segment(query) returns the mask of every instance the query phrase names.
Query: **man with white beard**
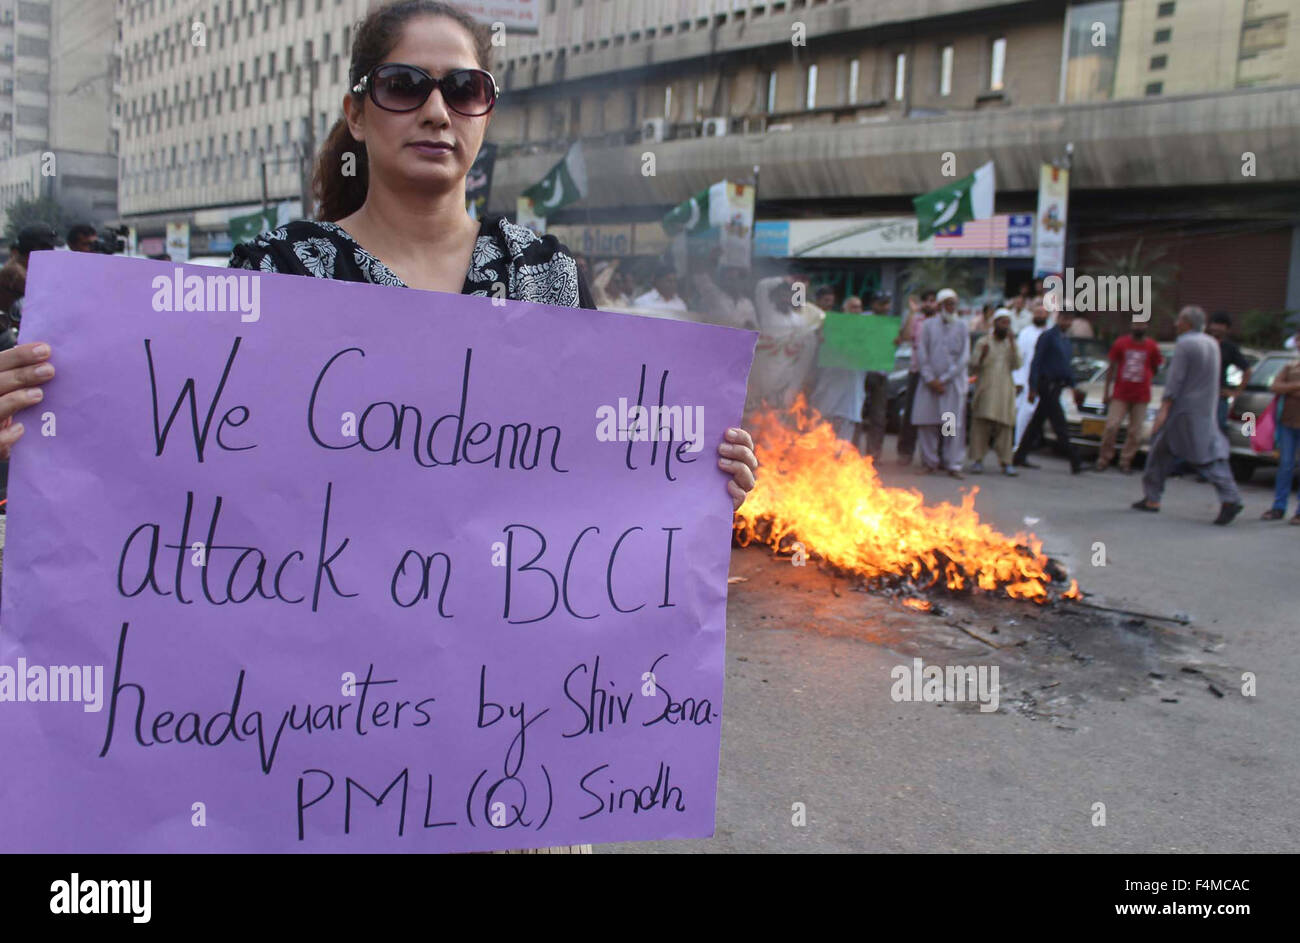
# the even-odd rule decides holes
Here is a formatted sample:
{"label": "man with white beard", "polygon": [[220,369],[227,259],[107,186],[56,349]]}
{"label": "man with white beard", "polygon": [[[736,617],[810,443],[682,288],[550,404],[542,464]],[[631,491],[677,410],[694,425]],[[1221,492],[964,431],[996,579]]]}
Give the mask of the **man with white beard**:
{"label": "man with white beard", "polygon": [[969,339],[966,323],[957,316],[957,294],[946,288],[938,293],[939,315],[924,322],[913,358],[919,367],[920,379],[913,406],[911,419],[917,430],[923,473],[946,469],[953,478],[964,478],[966,393],[968,385]]}
{"label": "man with white beard", "polygon": [[1018,446],[1035,408],[1028,400],[1029,374],[1038,337],[1047,329],[1047,310],[1041,302],[1032,306],[1032,320],[1030,324],[1022,328],[1017,336],[1017,342],[1021,365],[1013,374],[1013,382],[1017,393],[1015,430],[1013,448]]}

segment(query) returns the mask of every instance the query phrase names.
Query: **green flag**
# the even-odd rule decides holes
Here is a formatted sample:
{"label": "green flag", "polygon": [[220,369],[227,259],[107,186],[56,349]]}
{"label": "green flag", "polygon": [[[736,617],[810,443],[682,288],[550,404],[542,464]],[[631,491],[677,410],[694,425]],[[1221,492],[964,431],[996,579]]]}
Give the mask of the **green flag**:
{"label": "green flag", "polygon": [[587,178],[584,159],[580,142],[575,142],[569,149],[563,159],[549,170],[542,180],[522,192],[523,196],[530,198],[538,215],[547,217],[555,210],[581,199],[587,192]]}
{"label": "green flag", "polygon": [[995,180],[993,163],[990,161],[978,168],[974,173],[945,186],[921,195],[913,200],[918,223],[918,240],[923,241],[932,237],[936,232],[969,220],[990,218],[993,214]]}
{"label": "green flag", "polygon": [[662,225],[668,236],[675,236],[680,233],[693,234],[701,232],[710,228],[710,187],[700,191],[672,209],[662,218]]}
{"label": "green flag", "polygon": [[233,242],[237,244],[250,241],[263,232],[275,228],[278,216],[277,209],[270,208],[264,212],[260,211],[248,215],[230,218],[228,224],[229,234]]}

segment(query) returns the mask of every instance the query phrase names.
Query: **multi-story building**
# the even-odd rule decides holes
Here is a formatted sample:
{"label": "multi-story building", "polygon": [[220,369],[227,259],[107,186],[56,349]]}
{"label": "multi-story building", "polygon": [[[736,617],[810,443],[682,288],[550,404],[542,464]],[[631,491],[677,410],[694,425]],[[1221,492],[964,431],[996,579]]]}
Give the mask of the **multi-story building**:
{"label": "multi-story building", "polygon": [[352,28],[369,6],[362,0],[120,0],[122,173],[119,200],[124,221],[137,227],[144,250],[162,251],[161,236],[168,221],[191,224],[190,251],[195,254],[224,252],[230,249],[228,219],[258,211],[264,203],[300,200],[310,157],[340,113],[347,77]]}
{"label": "multi-story building", "polygon": [[113,3],[81,0],[0,0],[0,213],[18,199],[51,196],[71,218],[99,224],[116,216],[117,185],[116,139],[112,121],[115,21]]}
{"label": "multi-story building", "polygon": [[[823,218],[910,216],[912,197],[947,182],[940,168],[950,153],[961,175],[992,159],[997,171],[997,211],[1021,219],[1034,212],[1040,165],[1073,150],[1069,261],[1081,263],[1141,244],[1143,254],[1168,256],[1179,272],[1176,298],[1237,311],[1300,307],[1300,0],[927,0],[589,0],[534,0],[540,29],[532,34],[506,31],[492,67],[504,92],[487,136],[499,145],[490,209],[513,214],[518,193],[539,179],[572,141],[582,140],[589,174],[589,195],[549,221],[567,242],[590,251],[657,255],[665,246],[657,222],[668,208],[721,178],[746,179],[759,167],[758,217],[770,223]],[[167,221],[191,224],[193,252],[226,250],[228,218],[302,195],[308,154],[340,113],[353,23],[371,6],[367,0],[121,0],[121,210],[144,236],[158,239]],[[854,287],[895,286],[909,260],[875,244],[842,255],[799,259]],[[1031,261],[1023,248],[989,249],[998,286],[1027,277]],[[765,241],[771,256],[800,254]]]}
{"label": "multi-story building", "polygon": [[[543,16],[536,36],[509,36],[496,64],[504,92],[488,136],[499,144],[491,209],[510,213],[518,193],[537,179],[572,139],[584,141],[590,196],[552,221],[560,237],[580,246],[630,245],[661,251],[652,222],[677,201],[721,178],[748,179],[759,164],[759,220],[908,216],[912,197],[942,184],[941,159],[951,152],[962,175],[991,158],[996,166],[999,214],[1033,214],[1041,162],[1059,160],[1073,144],[1069,261],[1083,265],[1139,247],[1138,258],[1179,272],[1170,300],[1241,312],[1300,307],[1300,0],[1106,0],[1102,2],[953,0],[752,0],[542,0]],[[801,259],[853,288],[895,284],[908,262],[876,244],[855,257]],[[1030,251],[995,250],[998,289],[1030,275]],[[647,151],[655,156],[655,174],[642,173]],[[971,263],[982,279],[988,265]]]}

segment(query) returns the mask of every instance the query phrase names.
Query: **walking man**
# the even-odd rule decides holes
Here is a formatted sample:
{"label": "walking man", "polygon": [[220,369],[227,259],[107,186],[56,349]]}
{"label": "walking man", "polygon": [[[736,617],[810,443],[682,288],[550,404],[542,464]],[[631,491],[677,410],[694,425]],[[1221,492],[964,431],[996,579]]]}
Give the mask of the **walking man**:
{"label": "walking man", "polygon": [[1035,409],[1014,456],[1013,465],[1029,468],[1039,467],[1027,460],[1027,453],[1036,447],[1042,439],[1042,426],[1050,421],[1059,449],[1063,450],[1069,460],[1072,474],[1078,474],[1082,469],[1082,463],[1070,438],[1069,430],[1060,401],[1061,392],[1073,388],[1072,347],[1068,334],[1073,321],[1073,311],[1063,310],[1057,313],[1056,323],[1038,338],[1029,376],[1028,397],[1030,404],[1036,403]]}
{"label": "walking man", "polygon": [[1119,429],[1126,417],[1128,422],[1128,431],[1120,459],[1120,470],[1126,473],[1130,472],[1132,462],[1143,440],[1146,410],[1151,397],[1152,379],[1163,361],[1158,345],[1145,335],[1145,323],[1134,323],[1131,334],[1117,339],[1107,355],[1111,365],[1105,380],[1104,401],[1107,405],[1107,417],[1098,459],[1095,467],[1097,471],[1104,471],[1114,458]]}
{"label": "walking man", "polygon": [[1152,443],[1143,479],[1144,498],[1131,506],[1137,511],[1158,512],[1165,481],[1176,463],[1182,459],[1213,485],[1221,503],[1220,511],[1214,523],[1221,526],[1229,524],[1243,508],[1228,462],[1229,442],[1218,426],[1217,416],[1221,371],[1219,345],[1205,332],[1206,314],[1200,307],[1188,306],[1180,311],[1176,324],[1178,338],[1173,354],[1160,412],[1154,422]]}
{"label": "walking man", "polygon": [[1020,367],[1020,357],[1017,345],[1010,332],[1012,317],[1009,309],[999,308],[993,314],[993,331],[980,338],[973,349],[971,365],[977,379],[971,406],[971,473],[983,473],[982,461],[991,440],[1004,474],[1014,477],[1012,439],[1015,417],[1015,391],[1013,372]]}
{"label": "walking man", "polygon": [[911,417],[916,428],[924,473],[946,468],[952,477],[965,478],[962,469],[965,451],[965,412],[968,383],[969,337],[965,322],[956,315],[956,292],[945,289],[939,293],[940,305],[939,316],[927,319],[922,326],[919,343],[912,353],[920,375]]}

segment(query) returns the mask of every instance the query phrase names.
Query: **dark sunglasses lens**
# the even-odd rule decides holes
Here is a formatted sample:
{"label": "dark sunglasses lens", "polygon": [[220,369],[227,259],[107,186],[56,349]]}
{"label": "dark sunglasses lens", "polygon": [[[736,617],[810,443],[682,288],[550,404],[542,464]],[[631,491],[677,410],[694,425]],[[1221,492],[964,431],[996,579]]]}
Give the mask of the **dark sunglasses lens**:
{"label": "dark sunglasses lens", "polygon": [[428,98],[432,87],[432,79],[417,70],[402,66],[387,66],[375,72],[373,89],[376,103],[384,108],[397,111],[404,111],[416,109]]}
{"label": "dark sunglasses lens", "polygon": [[471,115],[485,114],[494,104],[495,94],[491,80],[487,73],[475,70],[461,70],[448,73],[443,80],[443,93],[448,105],[462,114]]}

